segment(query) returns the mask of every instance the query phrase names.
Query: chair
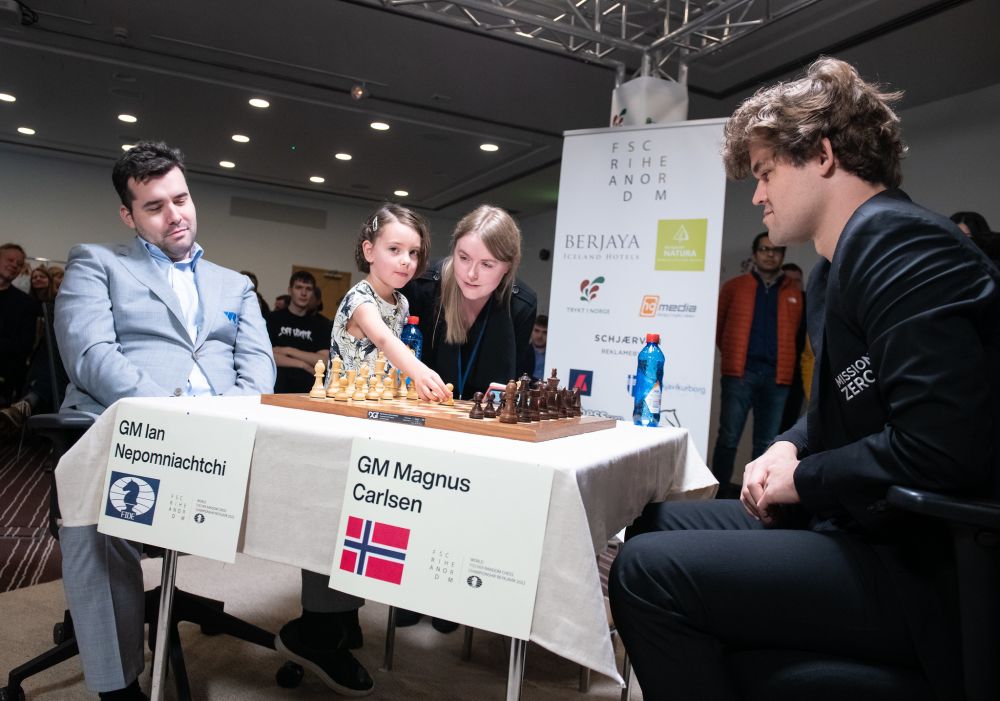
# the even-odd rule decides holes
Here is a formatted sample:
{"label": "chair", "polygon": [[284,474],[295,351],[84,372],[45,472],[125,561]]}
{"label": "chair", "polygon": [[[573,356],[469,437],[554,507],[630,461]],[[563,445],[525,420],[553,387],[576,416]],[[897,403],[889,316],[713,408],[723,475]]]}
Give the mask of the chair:
{"label": "chair", "polygon": [[[1000,511],[1000,502],[959,498],[916,489],[894,486],[888,490],[887,501],[893,507],[948,523],[953,535],[958,585],[965,701],[995,701],[1000,698]],[[812,701],[877,698],[881,701],[896,699],[915,701],[935,698],[927,682],[919,671],[879,666],[798,651],[757,650],[734,653],[729,658],[738,686],[749,701],[778,701],[807,698]]]}
{"label": "chair", "polygon": [[[169,663],[172,668],[178,700],[190,701],[191,696],[183,654],[178,637],[177,624],[182,620],[200,625],[202,632],[208,635],[225,634],[274,650],[274,634],[223,612],[223,603],[176,589],[175,593],[170,631]],[[56,624],[53,637],[57,646],[9,672],[7,687],[0,689],[0,701],[22,701],[25,697],[21,685],[24,680],[78,654],[71,615],[67,609],[62,622]],[[82,412],[65,412],[57,414],[39,414],[28,419],[28,430],[51,441],[53,448],[51,456],[53,464],[84,434],[94,421],[93,415]],[[145,593],[145,621],[149,626],[149,649],[154,650],[161,588],[157,587]],[[50,531],[58,538],[59,508],[55,488],[54,469],[48,468],[52,481],[50,512]]]}

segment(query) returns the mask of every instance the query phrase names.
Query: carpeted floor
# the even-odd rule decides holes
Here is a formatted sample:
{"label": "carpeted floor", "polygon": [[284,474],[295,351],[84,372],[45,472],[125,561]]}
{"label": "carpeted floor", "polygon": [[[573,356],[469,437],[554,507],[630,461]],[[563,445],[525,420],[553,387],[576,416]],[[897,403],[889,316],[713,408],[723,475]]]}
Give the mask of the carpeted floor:
{"label": "carpeted floor", "polygon": [[[360,610],[366,645],[356,653],[375,678],[376,690],[370,698],[392,700],[429,699],[454,700],[505,699],[508,641],[493,633],[475,631],[472,660],[461,662],[462,630],[445,636],[437,632],[426,622],[397,631],[394,670],[381,670],[387,607],[371,602]],[[205,637],[194,627],[184,623],[181,632],[194,698],[221,701],[252,699],[284,699],[302,701],[336,698],[315,676],[307,673],[301,687],[291,690],[277,688],[273,677],[283,661],[275,652],[225,637]],[[234,566],[189,556],[179,559],[178,584],[186,590],[226,600],[226,610],[269,630],[276,630],[287,620],[299,614],[299,575],[296,569],[239,555]],[[52,624],[61,619],[64,603],[61,583],[52,582],[0,594],[0,677],[6,685],[6,671],[50,647]],[[529,645],[522,698],[526,701],[618,701],[621,690],[609,679],[593,673],[590,692],[578,692],[579,667],[535,645]],[[73,658],[27,681],[24,687],[28,701],[72,701],[97,698],[85,690],[78,658]],[[160,560],[144,561],[147,589],[158,584]],[[147,670],[139,680],[148,691],[150,667],[147,654]],[[168,685],[166,698],[173,698],[173,689]],[[631,698],[642,698],[636,687]]]}
{"label": "carpeted floor", "polygon": [[59,578],[61,564],[57,542],[48,531],[50,479],[44,472],[49,451],[45,442],[26,440],[22,446],[18,439],[5,439],[0,442],[0,593],[53,580]]}

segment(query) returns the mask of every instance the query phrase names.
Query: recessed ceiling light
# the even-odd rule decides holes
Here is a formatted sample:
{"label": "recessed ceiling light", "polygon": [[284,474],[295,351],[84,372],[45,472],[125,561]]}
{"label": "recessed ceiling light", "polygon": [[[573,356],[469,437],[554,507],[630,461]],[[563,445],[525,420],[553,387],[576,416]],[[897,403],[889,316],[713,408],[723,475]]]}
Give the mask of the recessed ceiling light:
{"label": "recessed ceiling light", "polygon": [[409,192],[405,190],[399,189],[400,190],[395,190],[393,194],[399,197],[405,197],[409,196]]}
{"label": "recessed ceiling light", "polygon": [[489,143],[482,143],[479,148],[483,151],[488,152],[495,152],[499,150],[499,146],[495,144]]}
{"label": "recessed ceiling light", "polygon": [[0,101],[7,102],[11,102],[11,103],[16,101],[16,97],[10,94],[4,93],[0,93]]}
{"label": "recessed ceiling light", "polygon": [[135,144],[122,144],[121,147],[123,151],[127,151],[133,148]]}
{"label": "recessed ceiling light", "polygon": [[390,129],[390,125],[384,122],[375,121],[370,124],[370,126],[373,130],[380,131],[386,131]]}
{"label": "recessed ceiling light", "polygon": [[228,169],[235,168],[235,163],[231,161],[225,160],[223,160],[219,162],[219,166],[223,167]]}
{"label": "recessed ceiling light", "polygon": [[18,132],[25,135],[35,135],[36,131],[32,128],[22,126],[17,128]]}
{"label": "recessed ceiling light", "polygon": [[261,109],[265,109],[269,107],[270,103],[266,100],[261,98],[253,98],[249,100],[249,104],[254,107]]}
{"label": "recessed ceiling light", "polygon": [[351,154],[341,152],[335,154],[335,159],[343,161],[350,161],[352,158]]}
{"label": "recessed ceiling light", "polygon": [[231,138],[234,142],[241,143],[247,143],[251,140],[248,136],[240,134],[233,134]]}
{"label": "recessed ceiling light", "polygon": [[136,117],[132,115],[128,114],[119,114],[118,117],[119,120],[126,123],[135,123],[138,121]]}
{"label": "recessed ceiling light", "polygon": [[320,176],[312,176],[309,178],[310,182],[314,183],[321,184],[325,182],[325,178]]}

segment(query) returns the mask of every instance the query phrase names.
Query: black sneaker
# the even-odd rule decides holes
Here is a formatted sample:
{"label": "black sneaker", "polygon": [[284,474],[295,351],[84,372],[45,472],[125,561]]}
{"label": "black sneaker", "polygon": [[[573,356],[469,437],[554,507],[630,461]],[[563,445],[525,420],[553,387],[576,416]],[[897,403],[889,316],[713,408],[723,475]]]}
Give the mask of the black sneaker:
{"label": "black sneaker", "polygon": [[442,633],[447,634],[453,632],[458,629],[459,624],[456,622],[434,617],[431,622],[434,629]]}
{"label": "black sneaker", "polygon": [[324,683],[337,693],[346,696],[358,697],[370,695],[374,688],[374,683],[368,672],[351,654],[348,650],[335,648],[323,649],[307,646],[301,640],[299,629],[301,619],[296,619],[286,624],[275,638],[275,649],[284,656],[317,674]]}
{"label": "black sneaker", "polygon": [[359,621],[358,608],[354,610],[338,614],[340,624],[342,628],[346,642],[346,646],[351,650],[363,648],[363,633]]}
{"label": "black sneaker", "polygon": [[422,619],[423,615],[414,611],[400,608],[396,608],[395,613],[395,625],[398,627],[407,627],[415,625]]}

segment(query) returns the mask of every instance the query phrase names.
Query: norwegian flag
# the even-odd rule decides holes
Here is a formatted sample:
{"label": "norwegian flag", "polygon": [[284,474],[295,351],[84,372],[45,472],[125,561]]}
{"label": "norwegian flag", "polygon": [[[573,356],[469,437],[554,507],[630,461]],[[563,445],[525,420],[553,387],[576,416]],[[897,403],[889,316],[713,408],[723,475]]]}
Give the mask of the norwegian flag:
{"label": "norwegian flag", "polygon": [[340,569],[394,584],[401,583],[410,529],[352,516],[349,516],[340,565]]}

